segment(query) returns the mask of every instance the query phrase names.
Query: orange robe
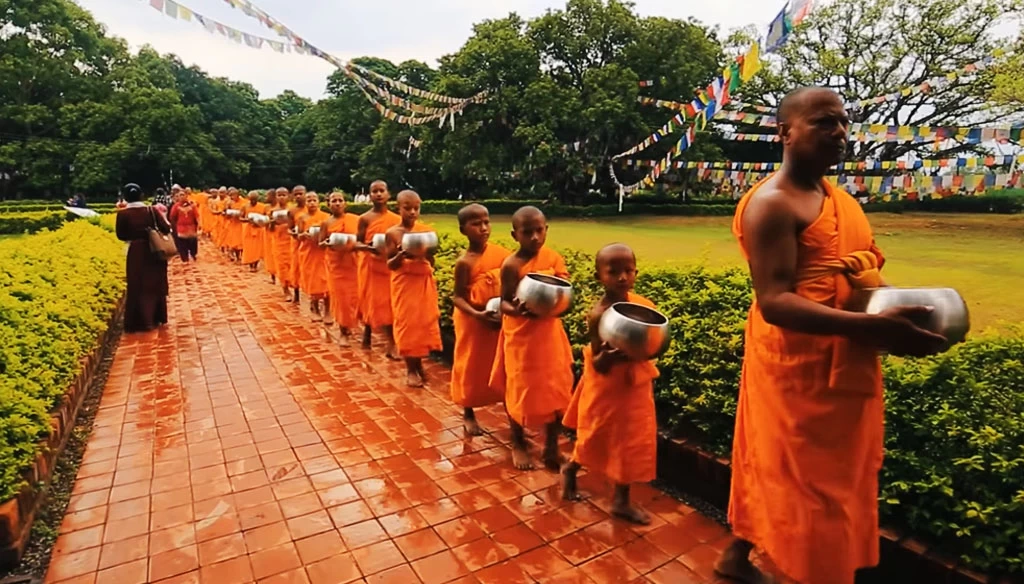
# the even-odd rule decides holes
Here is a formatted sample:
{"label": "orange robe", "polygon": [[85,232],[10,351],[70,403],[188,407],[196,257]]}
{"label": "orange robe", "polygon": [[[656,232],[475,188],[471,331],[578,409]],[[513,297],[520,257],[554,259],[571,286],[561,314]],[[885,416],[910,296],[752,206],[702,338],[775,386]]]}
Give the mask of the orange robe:
{"label": "orange robe", "polygon": [[[804,334],[767,324],[755,299],[748,317],[732,459],[732,479],[729,518],[735,535],[760,546],[786,575],[804,584],[853,584],[855,570],[876,565],[879,560],[878,475],[883,459],[883,399],[880,361],[876,351],[839,337]],[[870,287],[882,284],[878,271],[885,260],[874,244],[871,228],[858,202],[845,192],[822,181],[827,193],[820,216],[799,235],[796,294],[836,309],[845,305],[854,287]],[[732,229],[747,256],[741,219],[747,204],[764,180],[740,199]]]}
{"label": "orange robe", "polygon": [[[462,407],[476,408],[503,401],[503,394],[490,389],[489,380],[498,345],[500,329],[493,328],[456,308],[453,313],[455,341],[450,389],[451,397],[454,403]],[[501,295],[500,269],[505,259],[512,253],[508,250],[495,244],[488,244],[472,268],[468,292],[470,304],[483,307],[490,299]]]}
{"label": "orange robe", "polygon": [[[268,234],[270,238],[270,245],[274,259],[273,261],[276,271],[276,275],[279,282],[283,285],[292,286],[296,284],[291,280],[292,272],[292,246],[293,240],[289,233],[287,224],[273,224],[273,228],[268,230]],[[271,213],[281,209],[278,207],[271,211]]]}
{"label": "orange robe", "polygon": [[197,192],[192,195],[192,200],[198,210],[200,232],[206,232],[209,227],[209,211],[208,207],[209,197],[208,193],[202,192]]}
{"label": "orange robe", "polygon": [[[571,346],[560,318],[534,318],[503,315],[499,344],[490,379],[491,387],[504,393],[506,408],[511,418],[523,427],[553,423],[568,405],[573,384],[572,364],[573,360]],[[556,251],[543,247],[536,256],[522,267],[518,277],[523,278],[529,273],[537,273],[567,278],[568,274],[564,260]]]}
{"label": "orange robe", "polygon": [[[588,344],[584,349],[584,371],[571,400],[563,420],[563,425],[578,430],[572,459],[590,470],[604,475],[617,484],[625,485],[649,482],[656,478],[657,460],[657,425],[652,381],[660,375],[653,361],[615,363],[607,374],[600,374],[594,369],[592,347]],[[644,297],[630,293],[627,301],[654,308],[654,304]]]}
{"label": "orange robe", "polygon": [[[291,268],[289,281],[292,287],[297,289],[301,289],[303,284],[302,277],[302,258],[300,254],[300,246],[297,238],[292,238],[290,245],[290,264]],[[296,211],[294,217],[294,223],[297,229],[301,225],[307,213],[304,208]]]}
{"label": "orange robe", "polygon": [[[277,267],[276,258],[273,247],[273,235],[269,226],[260,228],[261,236],[261,242],[262,256],[266,271],[271,275],[277,277]],[[268,214],[275,210],[272,208],[267,208]]]}
{"label": "orange robe", "polygon": [[[427,259],[405,259],[399,269],[391,271],[390,289],[392,312],[394,320],[394,338],[400,356],[411,358],[427,358],[432,351],[438,351],[442,349],[439,324],[440,317],[437,287],[433,275],[433,268]],[[417,222],[409,229],[409,233],[429,232],[434,230],[421,223]]]}
{"label": "orange robe", "polygon": [[[370,254],[366,254],[364,258],[363,277],[360,292],[362,296],[362,316],[365,324],[373,328],[393,325],[393,318],[391,300],[391,271],[387,268],[385,257]],[[367,226],[364,243],[370,244],[374,235],[386,233],[388,229],[401,223],[401,217],[387,209],[383,214]]]}
{"label": "orange robe", "polygon": [[[233,250],[241,250],[243,247],[243,223],[236,217],[225,217],[225,228],[226,232],[225,239],[225,246]],[[248,200],[242,199],[232,203],[229,198],[227,206],[228,209],[243,211],[248,204]]]}
{"label": "orange robe", "polygon": [[[331,313],[338,326],[351,330],[357,326],[358,290],[356,258],[357,254],[350,250],[336,250],[328,247],[325,251],[325,262],[327,273]],[[328,234],[337,233],[358,234],[358,215],[345,213],[343,217],[334,219],[332,223],[327,229]]]}
{"label": "orange robe", "polygon": [[[247,223],[243,223],[243,238],[242,257],[241,262],[244,264],[251,264],[259,262],[263,257],[263,236],[266,228]],[[243,215],[247,216],[252,213],[268,215],[268,208],[266,204],[259,202],[254,205],[247,205]]]}
{"label": "orange robe", "polygon": [[[299,242],[299,255],[301,263],[301,288],[307,295],[320,297],[327,295],[328,291],[327,273],[325,263],[325,249],[319,245],[315,239],[304,239]],[[310,228],[322,226],[323,222],[330,218],[329,214],[321,210],[317,210],[316,214],[304,216],[302,225],[303,231],[308,233]]]}
{"label": "orange robe", "polygon": [[211,235],[214,242],[218,247],[224,247],[224,234],[225,236],[224,223],[225,219],[222,213],[226,209],[225,200],[218,198],[213,198],[209,204],[211,213]]}

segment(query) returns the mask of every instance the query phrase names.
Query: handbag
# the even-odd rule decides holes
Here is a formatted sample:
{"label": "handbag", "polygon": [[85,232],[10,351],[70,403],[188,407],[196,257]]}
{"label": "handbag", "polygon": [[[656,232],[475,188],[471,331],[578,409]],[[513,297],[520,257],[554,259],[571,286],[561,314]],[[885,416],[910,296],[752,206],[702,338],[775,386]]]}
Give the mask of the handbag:
{"label": "handbag", "polygon": [[153,223],[153,227],[147,228],[151,252],[161,260],[166,261],[178,255],[177,249],[170,235],[162,233],[157,227],[156,211],[150,206],[150,212]]}

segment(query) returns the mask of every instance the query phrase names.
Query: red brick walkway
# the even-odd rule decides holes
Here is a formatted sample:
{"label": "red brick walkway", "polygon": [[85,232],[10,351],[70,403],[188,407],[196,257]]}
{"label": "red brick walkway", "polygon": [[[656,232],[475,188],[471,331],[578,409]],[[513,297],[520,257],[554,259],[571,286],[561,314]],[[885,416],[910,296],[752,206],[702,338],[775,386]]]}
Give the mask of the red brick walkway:
{"label": "red brick walkway", "polygon": [[511,466],[506,422],[499,407],[478,413],[482,424],[496,433],[481,438],[464,438],[459,411],[448,400],[447,369],[429,363],[430,390],[406,390],[402,365],[386,361],[381,353],[339,348],[299,310],[283,302],[264,274],[251,274],[210,255],[188,270],[172,265],[171,324],[159,333],[124,337],[118,350],[49,569],[46,582],[135,584],[145,582],[223,584],[255,582],[333,584],[352,582],[411,584],[470,584],[653,582],[659,584],[712,582],[711,562],[728,540],[724,528],[647,485],[633,489],[636,499],[655,515],[651,527],[636,529],[608,516],[610,488],[592,476],[581,476],[581,485],[595,496],[587,503],[564,503],[559,496],[556,474],[543,471],[517,472]]}

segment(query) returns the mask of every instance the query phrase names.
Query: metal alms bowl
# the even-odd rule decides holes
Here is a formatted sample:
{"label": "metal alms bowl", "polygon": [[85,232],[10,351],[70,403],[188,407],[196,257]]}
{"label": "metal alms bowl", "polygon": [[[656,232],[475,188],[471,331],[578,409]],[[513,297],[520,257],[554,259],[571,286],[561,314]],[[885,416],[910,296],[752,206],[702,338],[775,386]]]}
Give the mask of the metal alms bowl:
{"label": "metal alms bowl", "polygon": [[278,210],[274,210],[271,215],[274,220],[278,222],[283,222],[287,221],[289,211],[286,209],[280,209]]}
{"label": "metal alms bowl", "polygon": [[250,213],[248,217],[252,223],[258,226],[264,226],[268,224],[270,220],[267,216],[262,214]]}
{"label": "metal alms bowl", "polygon": [[495,297],[488,300],[485,306],[485,312],[496,314],[500,313],[501,307],[501,297]]}
{"label": "metal alms bowl", "polygon": [[313,237],[317,237],[319,234],[320,230],[320,226],[311,226],[308,230],[308,234]]}
{"label": "metal alms bowl", "polygon": [[403,250],[412,255],[418,257],[422,257],[436,250],[439,244],[438,235],[434,232],[412,232],[403,234],[401,245]]}
{"label": "metal alms bowl", "polygon": [[329,235],[326,244],[336,249],[351,249],[355,246],[356,240],[356,235],[345,233],[333,233]]}
{"label": "metal alms bowl", "polygon": [[530,313],[540,317],[558,317],[567,312],[571,305],[573,293],[571,283],[566,280],[552,276],[542,274],[530,273],[521,280],[518,286],[516,296],[526,307]]}
{"label": "metal alms bowl", "polygon": [[671,339],[669,319],[658,311],[639,304],[627,302],[620,302],[614,304],[604,312],[598,326],[598,332],[601,339],[627,355],[630,359],[641,361],[653,359],[659,356],[668,349]]}
{"label": "metal alms bowl", "polygon": [[381,253],[384,253],[386,248],[386,234],[375,234],[371,239],[371,247],[377,250]]}
{"label": "metal alms bowl", "polygon": [[934,306],[934,311],[914,323],[920,327],[943,336],[947,339],[947,348],[964,341],[970,329],[970,321],[968,307],[961,295],[953,288],[907,288],[886,287],[858,290],[854,292],[847,306],[848,310],[870,314],[878,314],[892,308],[902,306]]}
{"label": "metal alms bowl", "polygon": [[237,217],[241,216],[242,212],[241,210],[237,209],[228,209],[225,211],[225,215],[232,217]]}

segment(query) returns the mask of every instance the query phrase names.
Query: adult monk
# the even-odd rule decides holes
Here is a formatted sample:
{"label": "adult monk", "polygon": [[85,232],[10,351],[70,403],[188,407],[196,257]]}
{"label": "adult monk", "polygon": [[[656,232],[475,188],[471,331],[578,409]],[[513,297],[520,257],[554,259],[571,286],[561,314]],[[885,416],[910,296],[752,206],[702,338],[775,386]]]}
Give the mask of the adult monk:
{"label": "adult monk", "polygon": [[225,244],[233,261],[241,262],[241,254],[244,241],[243,232],[243,224],[241,218],[248,201],[242,197],[240,192],[236,187],[231,187],[228,191],[228,196],[227,209],[238,212],[240,214],[227,217]]}
{"label": "adult monk", "polygon": [[387,206],[390,196],[387,184],[379,180],[371,183],[370,194],[373,208],[360,216],[359,223],[357,250],[363,253],[363,264],[360,273],[361,316],[365,326],[363,336],[363,347],[368,350],[371,345],[371,337],[373,328],[383,330],[387,338],[386,356],[390,359],[398,360],[393,333],[393,317],[391,303],[391,276],[384,253],[371,245],[374,235],[384,235],[388,229],[401,223],[401,217],[389,210]]}
{"label": "adult monk", "polygon": [[926,355],[940,350],[945,339],[912,324],[930,310],[925,307],[900,307],[875,316],[842,310],[854,288],[884,286],[879,272],[884,262],[859,203],[844,191],[832,187],[823,177],[831,166],[840,161],[846,149],[848,119],[839,95],[824,88],[804,88],[793,91],[782,100],[777,116],[784,157],[781,170],[754,186],[739,202],[732,228],[748,261],[756,296],[748,318],[732,460],[732,484],[729,519],[737,539],[723,554],[714,568],[720,575],[749,584],[773,581],[753,566],[748,555],[755,546],[763,550],[785,575],[802,584],[853,584],[856,570],[878,564],[877,475],[883,459],[883,399],[879,349],[900,355]]}
{"label": "adult monk", "polygon": [[[262,255],[267,272],[270,276],[272,284],[276,284],[277,272],[277,267],[276,258],[273,248],[273,236],[272,229],[274,225],[272,221],[264,227],[260,229],[262,249]],[[272,188],[266,191],[265,201],[266,213],[269,217],[273,211],[277,208],[277,190]]]}
{"label": "adult monk", "polygon": [[243,225],[243,243],[241,259],[242,264],[248,266],[251,272],[256,272],[260,261],[263,257],[263,227],[253,224],[249,216],[253,214],[268,215],[268,209],[266,205],[259,201],[259,191],[251,190],[248,194],[248,199],[243,211],[242,221]]}
{"label": "adult monk", "polygon": [[347,234],[355,237],[358,232],[359,217],[347,212],[345,196],[342,192],[333,192],[329,198],[330,218],[324,222],[321,232],[321,245],[326,247],[325,261],[328,281],[328,295],[331,313],[340,330],[340,338],[339,343],[343,346],[349,346],[351,333],[357,327],[358,289],[356,256],[353,250],[355,244],[329,244],[329,237],[333,234]]}
{"label": "adult monk", "polygon": [[322,225],[330,216],[320,208],[319,196],[315,193],[310,192],[305,195],[306,214],[300,216],[297,224],[298,230],[298,257],[301,264],[301,287],[310,298],[310,312],[314,322],[324,321],[328,325],[334,324],[330,314],[327,296],[328,290],[324,248],[319,245],[319,234]]}
{"label": "adult monk", "polygon": [[271,248],[278,281],[282,288],[285,302],[292,302],[291,281],[291,270],[292,262],[291,257],[292,237],[289,231],[289,217],[294,206],[290,196],[290,191],[285,187],[279,187],[276,192],[276,205],[271,211],[272,221],[268,229],[271,241]]}
{"label": "adult monk", "polygon": [[418,221],[422,199],[413,190],[403,190],[397,197],[401,223],[386,232],[387,267],[391,270],[391,297],[395,342],[399,356],[405,361],[407,370],[407,387],[423,387],[427,380],[421,359],[429,357],[431,352],[442,350],[439,323],[438,295],[436,283],[433,276],[434,250],[430,250],[424,255],[417,255],[402,246],[405,234],[433,232],[431,228]]}
{"label": "adult monk", "polygon": [[297,237],[297,226],[307,211],[305,202],[306,188],[300,184],[292,188],[292,197],[294,205],[289,212],[289,229],[292,235],[292,242],[290,248],[290,271],[289,278],[293,292],[293,302],[297,304],[300,302],[300,289],[302,285],[301,264],[299,260],[299,241]]}
{"label": "adult monk", "polygon": [[480,204],[470,204],[459,210],[458,217],[460,232],[468,238],[468,248],[456,262],[454,272],[453,317],[455,340],[450,386],[450,394],[453,402],[463,408],[464,430],[468,435],[475,436],[484,434],[476,419],[474,409],[503,401],[505,395],[490,389],[489,378],[497,350],[501,320],[500,313],[488,312],[486,305],[490,299],[501,296],[500,270],[503,263],[512,252],[501,246],[489,242],[491,229],[488,209]]}
{"label": "adult monk", "polygon": [[519,282],[531,272],[565,279],[569,276],[564,260],[557,252],[545,246],[548,227],[545,216],[537,207],[527,206],[516,211],[512,218],[513,236],[520,248],[505,260],[501,269],[501,310],[503,315],[502,330],[490,380],[491,388],[503,392],[511,426],[513,464],[517,469],[526,470],[533,468],[525,437],[524,427],[543,425],[546,430],[543,464],[551,470],[559,470],[562,462],[558,452],[561,414],[566,411],[573,386],[572,349],[560,317],[542,317],[532,314],[516,295]]}

